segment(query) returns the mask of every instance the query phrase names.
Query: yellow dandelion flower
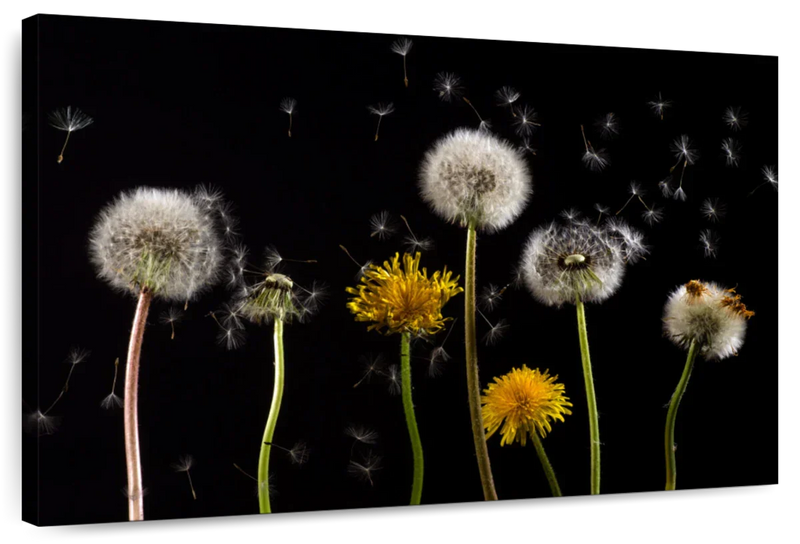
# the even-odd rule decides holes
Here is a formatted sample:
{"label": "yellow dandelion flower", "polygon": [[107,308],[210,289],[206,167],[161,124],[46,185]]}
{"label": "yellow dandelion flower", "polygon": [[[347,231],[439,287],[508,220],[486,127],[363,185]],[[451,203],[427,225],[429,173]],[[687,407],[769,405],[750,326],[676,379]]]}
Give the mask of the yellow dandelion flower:
{"label": "yellow dandelion flower", "polygon": [[500,429],[502,435],[501,446],[517,441],[524,446],[529,435],[538,432],[542,438],[551,430],[551,421],[559,420],[564,421],[564,414],[572,414],[569,409],[572,405],[564,394],[564,385],[556,382],[557,376],[549,376],[548,371],[541,372],[537,369],[529,369],[524,364],[521,369],[515,368],[502,377],[495,377],[482,396],[483,416],[487,439]]}
{"label": "yellow dandelion flower", "polygon": [[442,307],[454,296],[464,291],[457,284],[459,277],[452,278],[452,272],[445,267],[443,271],[436,271],[429,277],[425,268],[419,269],[421,255],[417,252],[414,257],[407,253],[403,255],[401,266],[400,254],[396,253],[391,262],[385,261],[382,266],[369,264],[357,288],[349,287],[345,290],[353,296],[346,305],[355,316],[356,321],[371,322],[367,330],[378,330],[387,329],[385,334],[402,333],[417,333],[434,334],[443,329],[444,323],[450,319],[442,316]]}

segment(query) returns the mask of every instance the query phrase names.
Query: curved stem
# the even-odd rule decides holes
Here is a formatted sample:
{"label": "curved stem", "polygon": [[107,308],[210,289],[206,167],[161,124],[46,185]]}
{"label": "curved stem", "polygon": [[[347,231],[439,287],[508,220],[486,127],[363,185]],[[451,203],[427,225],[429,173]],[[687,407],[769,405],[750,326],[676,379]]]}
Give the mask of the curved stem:
{"label": "curved stem", "polygon": [[591,365],[584,305],[580,298],[580,295],[576,294],[576,303],[579,338],[589,417],[591,462],[591,494],[600,494],[600,447],[598,414]]}
{"label": "curved stem", "polygon": [[401,368],[402,400],[413,453],[414,465],[412,489],[410,505],[419,505],[421,500],[424,470],[424,463],[423,452],[415,415],[412,397],[412,389],[410,363],[410,333],[403,333],[401,337]]}
{"label": "curved stem", "polygon": [[665,432],[666,479],[666,490],[676,490],[676,463],[674,439],[675,424],[679,405],[685,392],[692,370],[695,359],[700,346],[694,339],[690,346],[684,370],[680,380],[671,400],[668,411]]}
{"label": "curved stem", "polygon": [[469,403],[473,436],[480,476],[485,500],[497,500],[497,495],[494,484],[486,440],[480,400],[480,384],[478,366],[476,330],[476,291],[475,287],[476,277],[476,231],[474,222],[470,222],[468,226],[466,254],[465,289],[465,333],[466,371]]}
{"label": "curved stem", "polygon": [[536,451],[543,468],[549,484],[553,497],[561,497],[562,495],[555,473],[545,452],[541,439],[538,434],[534,430],[531,435]]}
{"label": "curved stem", "polygon": [[141,350],[148,312],[152,299],[152,293],[145,288],[140,292],[130,337],[125,377],[123,414],[124,420],[124,435],[127,475],[127,490],[130,521],[144,520],[143,507],[143,493],[138,420],[138,381]]}
{"label": "curved stem", "polygon": [[277,422],[281,404],[284,386],[284,361],[283,330],[284,322],[277,317],[274,322],[274,353],[275,359],[274,364],[275,370],[273,396],[269,413],[260,449],[257,479],[258,483],[259,506],[261,513],[271,513],[271,507],[269,493],[269,463],[273,437]]}

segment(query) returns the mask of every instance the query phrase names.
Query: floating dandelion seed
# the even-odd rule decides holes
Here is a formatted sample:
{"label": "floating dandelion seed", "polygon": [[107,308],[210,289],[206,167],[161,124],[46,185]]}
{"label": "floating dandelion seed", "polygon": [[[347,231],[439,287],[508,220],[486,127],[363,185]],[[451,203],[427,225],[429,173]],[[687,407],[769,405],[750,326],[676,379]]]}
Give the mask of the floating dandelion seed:
{"label": "floating dandelion seed", "polygon": [[119,358],[116,358],[114,364],[114,375],[112,383],[111,393],[102,400],[101,405],[102,409],[111,409],[123,406],[123,402],[121,398],[115,393],[116,384],[118,375],[119,363]]}
{"label": "floating dandelion seed", "polygon": [[385,360],[381,354],[376,355],[368,354],[360,357],[360,361],[362,365],[363,373],[362,377],[353,385],[354,389],[364,382],[369,383],[373,376],[382,374],[385,364]]}
{"label": "floating dandelion seed", "polygon": [[310,452],[305,442],[299,441],[291,448],[286,448],[275,443],[265,442],[265,445],[277,448],[285,453],[293,465],[303,466],[308,461],[310,454]]}
{"label": "floating dandelion seed", "polygon": [[610,212],[610,207],[597,203],[594,205],[594,209],[598,212],[598,218],[595,225],[598,226],[604,215],[608,216]]}
{"label": "floating dandelion seed", "polygon": [[436,377],[440,375],[442,363],[445,363],[450,360],[450,356],[445,349],[445,345],[455,326],[457,319],[455,319],[451,325],[441,345],[434,348],[431,352],[429,358],[429,364],[428,373],[430,377]]}
{"label": "floating dandelion seed", "polygon": [[530,141],[528,137],[522,137],[522,143],[520,146],[520,150],[524,152],[528,152],[533,155],[537,156],[537,149],[531,146]]}
{"label": "floating dandelion seed", "polygon": [[296,99],[287,97],[282,99],[279,106],[280,111],[288,114],[289,118],[288,137],[292,138],[292,132],[293,116],[296,111],[297,103]]}
{"label": "floating dandelion seed", "polygon": [[516,133],[521,136],[529,136],[536,127],[540,127],[541,125],[538,121],[538,113],[532,108],[526,105],[524,105],[516,110],[514,123]]}
{"label": "floating dandelion seed", "polygon": [[576,208],[572,208],[566,209],[561,212],[560,215],[564,220],[570,223],[576,223],[582,221],[582,217],[580,212]]}
{"label": "floating dandelion seed", "polygon": [[463,93],[463,88],[461,84],[461,79],[455,74],[447,72],[442,72],[436,75],[434,82],[434,91],[436,91],[441,100],[448,102],[461,97]]}
{"label": "floating dandelion seed", "polygon": [[[377,443],[379,436],[376,431],[367,427],[360,425],[352,425],[347,427],[344,432],[347,436],[353,439],[354,443],[360,443],[368,445],[373,445]],[[352,454],[352,447],[351,452]]]}
{"label": "floating dandelion seed", "polygon": [[402,38],[393,42],[391,46],[391,51],[403,57],[404,82],[406,89],[409,85],[409,82],[407,74],[406,57],[410,51],[413,45],[412,39]]}
{"label": "floating dandelion seed", "polygon": [[737,354],[744,341],[747,322],[755,313],[748,310],[734,289],[725,289],[714,283],[693,280],[676,289],[670,296],[665,306],[663,321],[665,335],[679,347],[688,351],[683,373],[669,404],[665,432],[666,490],[674,490],[676,486],[676,448],[674,436],[678,408],[686,389],[698,353],[703,355],[706,360],[723,359]]}
{"label": "floating dandelion seed", "polygon": [[495,92],[496,101],[498,106],[503,107],[509,107],[512,115],[516,117],[517,115],[514,109],[513,104],[520,98],[521,94],[515,89],[509,86],[505,86]]}
{"label": "floating dandelion seed", "polygon": [[175,323],[179,322],[183,318],[183,314],[182,310],[178,307],[172,306],[167,311],[162,313],[160,317],[160,323],[166,325],[170,325],[171,329],[171,339],[175,339]]}
{"label": "floating dandelion seed", "polygon": [[682,187],[682,183],[687,166],[694,164],[698,157],[697,153],[692,147],[692,143],[690,139],[687,135],[681,135],[678,139],[674,140],[671,146],[672,151],[677,158],[677,163],[670,168],[670,174],[680,165],[682,165],[678,188],[674,191],[673,198],[677,200],[685,201],[687,197]]}
{"label": "floating dandelion seed", "polygon": [[510,326],[505,319],[501,319],[496,323],[492,323],[480,310],[478,313],[486,322],[490,328],[484,335],[482,339],[485,345],[492,346],[496,344],[505,334]]}
{"label": "floating dandelion seed", "polygon": [[595,150],[590,141],[586,139],[585,133],[583,124],[581,126],[581,130],[585,147],[585,152],[582,158],[582,161],[590,170],[598,172],[603,170],[609,163],[608,157],[604,149]]}
{"label": "floating dandelion seed", "polygon": [[651,226],[655,224],[660,222],[663,218],[663,209],[654,207],[646,210],[642,213],[642,217],[647,224]]}
{"label": "floating dandelion seed", "polygon": [[388,385],[389,393],[394,396],[401,394],[402,387],[400,374],[400,370],[398,364],[389,366],[385,375]]}
{"label": "floating dandelion seed", "polygon": [[600,131],[602,138],[610,139],[619,134],[619,123],[618,119],[614,113],[608,113],[595,122],[595,125]]}
{"label": "floating dandelion seed", "polygon": [[665,110],[672,106],[672,101],[663,99],[660,91],[656,97],[657,98],[647,103],[655,114],[663,121]]}
{"label": "floating dandelion seed", "polygon": [[722,141],[721,148],[724,153],[726,164],[728,166],[738,166],[740,159],[740,155],[741,145],[737,141],[732,138],[726,138]]}
{"label": "floating dandelion seed", "polygon": [[719,236],[713,231],[709,229],[706,229],[701,231],[699,239],[704,252],[704,256],[708,258],[715,258],[717,254],[718,248]]}
{"label": "floating dandelion seed", "polygon": [[629,185],[629,191],[630,196],[621,209],[617,211],[615,215],[619,215],[627,206],[634,198],[639,198],[638,199],[645,207],[649,209],[649,208],[642,199],[642,197],[645,193],[640,184],[635,181],[631,181]]}
{"label": "floating dandelion seed", "polygon": [[27,416],[27,426],[30,431],[42,435],[54,434],[60,419],[49,415],[52,410],[69,390],[69,384],[75,368],[79,364],[86,360],[89,356],[91,352],[81,348],[75,347],[70,350],[66,361],[70,366],[65,382],[61,390],[55,399],[45,411],[37,410]]}
{"label": "floating dandelion seed", "polygon": [[509,284],[501,288],[493,284],[484,287],[480,296],[479,297],[479,303],[482,309],[490,312],[495,309],[502,299],[503,295],[510,285]]}
{"label": "floating dandelion seed", "polygon": [[682,188],[683,187],[679,187],[673,192],[673,197],[675,200],[686,201],[687,197],[686,193],[685,192]]}
{"label": "floating dandelion seed", "polygon": [[701,212],[710,222],[718,222],[725,216],[726,210],[726,206],[720,202],[718,198],[708,198],[703,203],[701,207]]}
{"label": "floating dandelion seed", "polygon": [[748,119],[748,113],[740,107],[728,107],[723,114],[723,121],[731,130],[737,131],[747,125]]}
{"label": "floating dandelion seed", "polygon": [[366,261],[363,265],[353,258],[349,251],[342,245],[340,243],[340,247],[355,265],[359,267],[359,269],[356,275],[356,279],[361,279],[373,263],[374,262],[370,260]]}
{"label": "floating dandelion seed", "polygon": [[753,194],[753,193],[761,187],[768,184],[772,186],[775,191],[778,191],[778,176],[776,168],[773,166],[764,166],[761,171],[764,181],[763,183],[759,185],[752,191],[747,195],[749,196]]}
{"label": "floating dandelion seed", "polygon": [[393,235],[396,231],[396,227],[391,216],[388,211],[383,211],[373,215],[370,219],[371,233],[370,237],[376,237],[382,241],[387,239]]}
{"label": "floating dandelion seed", "polygon": [[56,432],[60,419],[54,416],[50,416],[40,410],[37,410],[27,416],[27,430],[40,436],[50,435]]}
{"label": "floating dandelion seed", "polygon": [[376,472],[382,468],[380,456],[375,456],[371,451],[362,459],[361,463],[351,460],[348,467],[348,473],[353,476],[362,481],[367,482],[372,486],[374,486],[374,482],[373,478]]}
{"label": "floating dandelion seed", "polygon": [[374,115],[378,116],[378,118],[375,135],[374,137],[374,141],[378,141],[379,135],[379,131],[382,119],[386,115],[388,115],[394,112],[394,107],[393,103],[377,103],[379,104],[368,106],[369,112]]}
{"label": "floating dandelion seed", "polygon": [[65,108],[58,108],[49,114],[50,125],[59,130],[67,132],[66,138],[61,151],[56,162],[60,163],[64,160],[64,155],[71,133],[87,127],[93,123],[93,118],[84,113],[79,109],[68,106]]}
{"label": "floating dandelion seed", "polygon": [[672,197],[673,193],[671,182],[672,181],[671,176],[657,183],[660,191],[661,191],[663,197],[668,198]]}
{"label": "floating dandelion seed", "polygon": [[179,462],[172,465],[173,470],[177,472],[185,472],[187,476],[189,483],[192,495],[194,500],[198,499],[197,498],[190,473],[190,471],[194,464],[194,458],[190,455],[184,455],[180,457]]}
{"label": "floating dandelion seed", "polygon": [[423,238],[421,239],[416,236],[412,230],[408,221],[402,214],[401,219],[405,225],[409,233],[404,239],[404,244],[409,250],[414,252],[429,251],[433,249],[434,243],[432,239],[428,238]]}

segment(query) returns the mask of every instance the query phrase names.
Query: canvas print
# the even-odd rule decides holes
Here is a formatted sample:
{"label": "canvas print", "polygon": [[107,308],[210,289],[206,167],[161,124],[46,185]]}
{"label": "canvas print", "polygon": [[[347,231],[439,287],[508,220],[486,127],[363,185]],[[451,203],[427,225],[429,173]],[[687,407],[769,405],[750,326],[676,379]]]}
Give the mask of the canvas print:
{"label": "canvas print", "polygon": [[777,75],[777,57],[681,51],[678,34],[674,51],[40,15],[23,20],[23,519],[36,525],[59,525],[504,500],[777,484]]}

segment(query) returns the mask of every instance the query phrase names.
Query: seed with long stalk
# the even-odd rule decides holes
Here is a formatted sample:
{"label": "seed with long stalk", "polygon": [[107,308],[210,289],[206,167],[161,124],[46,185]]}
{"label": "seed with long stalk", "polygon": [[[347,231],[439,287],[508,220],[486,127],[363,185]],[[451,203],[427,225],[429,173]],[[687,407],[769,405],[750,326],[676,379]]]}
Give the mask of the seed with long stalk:
{"label": "seed with long stalk", "polygon": [[177,472],[185,472],[187,476],[193,498],[195,501],[197,497],[191,476],[190,471],[194,464],[194,458],[190,455],[185,455],[181,456],[179,462],[172,465],[173,470]]}
{"label": "seed with long stalk", "polygon": [[369,112],[374,115],[378,117],[374,139],[377,143],[379,137],[379,133],[381,122],[383,117],[390,114],[394,112],[394,107],[393,103],[377,103],[379,104],[368,106]]}
{"label": "seed with long stalk", "polygon": [[761,171],[764,181],[748,194],[748,197],[752,195],[756,190],[765,185],[771,185],[776,192],[778,189],[778,178],[777,169],[772,166],[764,166]]}
{"label": "seed with long stalk", "polygon": [[279,107],[280,111],[288,114],[289,118],[288,133],[288,137],[292,137],[293,114],[294,115],[297,107],[297,103],[296,99],[287,97],[281,100]]}
{"label": "seed with long stalk", "polygon": [[32,432],[42,435],[52,434],[56,429],[58,419],[49,415],[52,410],[60,401],[69,390],[69,384],[73,373],[76,366],[86,360],[90,354],[89,351],[79,348],[73,348],[68,355],[67,361],[70,366],[65,382],[56,398],[44,411],[38,410],[34,411],[28,418]]}
{"label": "seed with long stalk", "polygon": [[508,107],[513,117],[517,117],[517,114],[515,110],[514,103],[520,98],[521,94],[515,88],[508,86],[504,86],[495,93],[496,102],[499,107]]}
{"label": "seed with long stalk", "polygon": [[59,108],[50,113],[49,117],[51,126],[59,130],[67,132],[65,140],[57,160],[58,164],[63,161],[66,148],[72,132],[85,128],[93,123],[93,118],[81,111],[80,109],[69,106],[65,108]]}
{"label": "seed with long stalk", "polygon": [[404,245],[411,251],[428,251],[433,249],[434,244],[432,238],[421,238],[417,237],[411,228],[409,223],[405,216],[401,215],[400,217],[407,229],[409,233],[404,240]]}
{"label": "seed with long stalk", "polygon": [[413,45],[413,41],[404,37],[393,42],[390,49],[395,53],[403,57],[404,83],[406,88],[409,86],[409,82],[407,72],[406,58]]}
{"label": "seed with long stalk", "polygon": [[266,445],[277,448],[285,453],[289,458],[292,464],[297,465],[304,465],[308,460],[309,456],[309,452],[308,448],[304,442],[300,441],[295,444],[291,449],[274,443],[266,443]]}
{"label": "seed with long stalk", "polygon": [[117,357],[114,363],[114,374],[111,391],[109,395],[105,397],[101,403],[102,408],[107,409],[117,408],[123,406],[123,400],[115,393],[119,367],[119,358]]}
{"label": "seed with long stalk", "polygon": [[175,323],[179,322],[183,317],[183,313],[179,307],[171,306],[168,310],[162,313],[160,317],[160,322],[165,325],[169,325],[171,328],[171,339],[174,340],[175,336]]}
{"label": "seed with long stalk", "polygon": [[581,161],[592,171],[601,171],[609,164],[608,157],[604,149],[596,150],[591,143],[586,137],[585,133],[584,126],[580,125],[585,148],[584,154]]}

